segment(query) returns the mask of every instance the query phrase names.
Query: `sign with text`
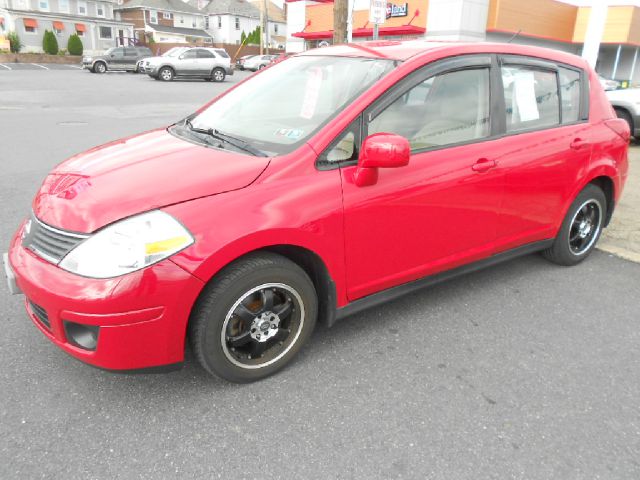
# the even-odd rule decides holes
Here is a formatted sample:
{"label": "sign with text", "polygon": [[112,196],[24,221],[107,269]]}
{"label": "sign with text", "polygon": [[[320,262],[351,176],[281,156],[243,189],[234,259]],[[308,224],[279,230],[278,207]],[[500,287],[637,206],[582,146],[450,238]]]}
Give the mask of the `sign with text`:
{"label": "sign with text", "polygon": [[386,8],[386,18],[397,17],[403,17],[408,16],[408,3],[398,5],[390,3],[387,3]]}
{"label": "sign with text", "polygon": [[369,21],[371,23],[380,25],[384,23],[387,17],[387,11],[388,7],[385,0],[371,0],[370,6],[370,10]]}

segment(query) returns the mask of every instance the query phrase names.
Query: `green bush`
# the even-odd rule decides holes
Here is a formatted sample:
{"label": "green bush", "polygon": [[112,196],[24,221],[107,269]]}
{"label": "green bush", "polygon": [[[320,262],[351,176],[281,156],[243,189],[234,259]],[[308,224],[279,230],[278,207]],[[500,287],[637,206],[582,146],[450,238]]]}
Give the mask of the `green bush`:
{"label": "green bush", "polygon": [[8,33],[7,37],[10,43],[10,49],[12,53],[19,53],[24,45],[21,41],[21,40],[17,33],[12,31]]}
{"label": "green bush", "polygon": [[45,30],[43,38],[43,49],[45,53],[52,55],[57,55],[59,49],[57,39],[52,31]]}
{"label": "green bush", "polygon": [[82,42],[80,38],[77,34],[73,34],[69,37],[68,42],[67,49],[70,55],[83,55],[83,46]]}

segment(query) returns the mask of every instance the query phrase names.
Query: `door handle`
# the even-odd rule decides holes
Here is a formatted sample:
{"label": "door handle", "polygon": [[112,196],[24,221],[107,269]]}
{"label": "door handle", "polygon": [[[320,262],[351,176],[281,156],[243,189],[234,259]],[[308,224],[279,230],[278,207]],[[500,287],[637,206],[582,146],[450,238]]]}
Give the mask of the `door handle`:
{"label": "door handle", "polygon": [[580,138],[575,138],[570,144],[570,148],[574,150],[579,150],[589,145],[589,142],[586,141]]}
{"label": "door handle", "polygon": [[476,163],[472,165],[472,170],[476,172],[482,173],[487,171],[497,166],[496,161],[485,158],[481,158],[476,161]]}

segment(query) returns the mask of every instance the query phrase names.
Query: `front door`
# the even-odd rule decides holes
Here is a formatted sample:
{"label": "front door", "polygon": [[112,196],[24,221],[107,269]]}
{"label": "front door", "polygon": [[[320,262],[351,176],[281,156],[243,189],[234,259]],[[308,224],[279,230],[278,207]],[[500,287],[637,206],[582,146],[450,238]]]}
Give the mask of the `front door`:
{"label": "front door", "polygon": [[352,300],[456,266],[491,254],[496,235],[497,213],[503,191],[503,176],[493,157],[492,147],[494,131],[490,119],[491,57],[483,56],[443,61],[414,74],[412,79],[382,99],[365,114],[364,133],[368,135],[379,132],[396,133],[408,138],[412,149],[409,166],[392,169],[379,169],[378,181],[373,185],[362,187],[355,185],[352,178],[357,165],[342,167],[348,296]]}

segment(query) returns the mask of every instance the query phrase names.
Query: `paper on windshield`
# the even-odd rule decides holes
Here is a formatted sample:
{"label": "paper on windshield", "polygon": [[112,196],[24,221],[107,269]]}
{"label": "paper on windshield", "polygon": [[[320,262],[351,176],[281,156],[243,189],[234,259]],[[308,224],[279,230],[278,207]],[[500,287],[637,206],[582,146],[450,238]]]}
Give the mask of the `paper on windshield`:
{"label": "paper on windshield", "polygon": [[320,93],[320,89],[322,81],[322,72],[321,68],[314,68],[309,70],[305,88],[305,92],[300,113],[300,117],[306,119],[310,119],[314,116],[316,109]]}
{"label": "paper on windshield", "polygon": [[535,90],[535,81],[534,72],[528,71],[520,71],[516,73],[514,80],[514,93],[513,100],[516,104],[517,109],[519,116],[519,120],[522,122],[530,121],[539,119],[539,113]]}

